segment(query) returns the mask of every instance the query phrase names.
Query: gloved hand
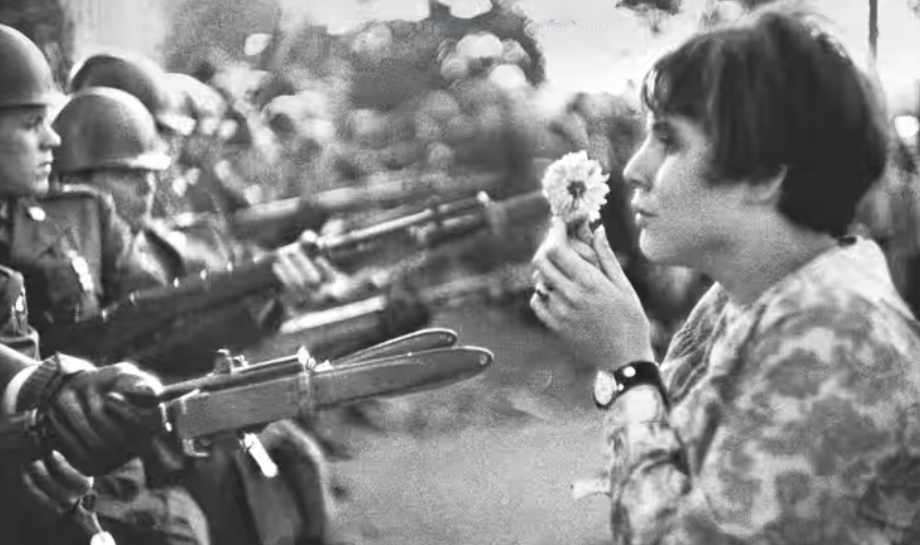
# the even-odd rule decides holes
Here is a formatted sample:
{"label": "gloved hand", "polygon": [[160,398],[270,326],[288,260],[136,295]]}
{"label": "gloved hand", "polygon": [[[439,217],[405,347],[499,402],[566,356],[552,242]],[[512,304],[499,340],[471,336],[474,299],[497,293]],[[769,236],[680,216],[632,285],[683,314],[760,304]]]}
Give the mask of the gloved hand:
{"label": "gloved hand", "polygon": [[272,270],[283,286],[282,302],[289,308],[296,308],[308,305],[324,296],[320,289],[322,285],[329,283],[334,278],[334,270],[326,259],[310,257],[305,249],[305,245],[314,239],[316,235],[309,231],[305,231],[297,242],[290,244],[279,249],[276,253],[276,258]]}
{"label": "gloved hand", "polygon": [[163,387],[156,378],[127,363],[121,363],[100,368],[83,367],[74,372],[59,371],[57,378],[48,381],[38,400],[37,407],[50,439],[51,447],[59,451],[80,472],[91,476],[104,474],[128,461],[150,442],[162,423],[156,397]]}
{"label": "gloved hand", "polygon": [[23,467],[22,482],[24,489],[23,497],[18,500],[31,519],[51,525],[58,523],[60,517],[68,512],[92,490],[93,479],[84,475],[66,461],[60,453],[52,451],[44,460],[33,462]]}

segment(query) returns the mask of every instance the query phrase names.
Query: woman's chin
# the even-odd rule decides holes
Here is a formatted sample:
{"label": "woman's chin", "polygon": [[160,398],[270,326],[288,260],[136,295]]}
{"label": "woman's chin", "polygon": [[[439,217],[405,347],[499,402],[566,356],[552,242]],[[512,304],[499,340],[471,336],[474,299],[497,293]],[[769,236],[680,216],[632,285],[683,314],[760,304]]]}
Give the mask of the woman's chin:
{"label": "woman's chin", "polygon": [[639,246],[642,253],[648,260],[654,263],[662,265],[679,265],[679,249],[667,241],[650,234],[645,229],[640,233]]}

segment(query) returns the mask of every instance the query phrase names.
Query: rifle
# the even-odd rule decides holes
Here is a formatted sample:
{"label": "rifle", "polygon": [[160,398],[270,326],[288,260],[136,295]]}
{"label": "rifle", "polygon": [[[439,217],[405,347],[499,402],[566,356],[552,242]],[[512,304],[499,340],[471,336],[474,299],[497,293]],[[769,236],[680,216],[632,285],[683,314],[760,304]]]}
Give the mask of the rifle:
{"label": "rifle", "polygon": [[[304,197],[294,197],[256,205],[237,211],[226,220],[231,232],[238,238],[256,241],[266,246],[275,246],[294,239],[303,231],[309,229],[316,230],[322,222],[329,217],[346,215],[422,202],[434,198],[441,200],[455,200],[495,188],[502,181],[498,175],[477,174],[460,177],[434,176],[418,176],[410,178],[378,181],[363,187],[347,187],[334,189]],[[195,214],[181,215],[176,221],[180,224],[189,224],[215,216],[211,213]]]}
{"label": "rifle", "polygon": [[[289,319],[283,323],[278,334],[260,345],[246,350],[247,354],[264,358],[274,354],[285,353],[302,344],[309,345],[314,354],[329,358],[334,358],[381,338],[385,338],[394,326],[390,306],[394,304],[389,295],[379,294],[335,307],[304,313]],[[515,294],[528,290],[532,285],[530,263],[510,265],[495,271],[449,281],[439,285],[423,288],[418,291],[418,304],[424,308],[443,310],[480,302],[494,303],[504,301]]]}
{"label": "rifle", "polygon": [[[225,352],[218,358],[214,371],[206,375],[166,386],[158,398],[164,421],[163,430],[176,436],[188,456],[202,457],[208,455],[208,446],[219,439],[238,436],[247,451],[260,448],[254,437],[247,432],[272,422],[371,398],[403,395],[442,387],[477,376],[492,363],[494,355],[484,348],[472,346],[455,346],[457,335],[450,329],[427,329],[403,336],[335,360],[318,362],[303,346],[293,355],[252,364],[240,357]],[[53,447],[55,440],[43,419],[41,411],[37,409],[11,416],[0,424],[0,455],[11,455],[22,461],[37,460]],[[0,358],[5,357],[5,351],[0,350]]]}
{"label": "rifle", "polygon": [[[172,324],[183,318],[236,302],[250,295],[281,287],[272,270],[274,253],[250,264],[185,279],[173,285],[138,291],[105,308],[95,317],[72,324],[64,324],[41,332],[46,350],[63,352],[84,357],[101,364],[150,355],[165,345]],[[387,250],[416,252],[486,231],[500,233],[508,226],[546,218],[550,207],[541,191],[535,191],[500,202],[492,202],[484,192],[476,197],[430,207],[425,210],[370,227],[337,235],[314,237],[303,242],[310,255],[326,257],[334,264],[341,265]]]}

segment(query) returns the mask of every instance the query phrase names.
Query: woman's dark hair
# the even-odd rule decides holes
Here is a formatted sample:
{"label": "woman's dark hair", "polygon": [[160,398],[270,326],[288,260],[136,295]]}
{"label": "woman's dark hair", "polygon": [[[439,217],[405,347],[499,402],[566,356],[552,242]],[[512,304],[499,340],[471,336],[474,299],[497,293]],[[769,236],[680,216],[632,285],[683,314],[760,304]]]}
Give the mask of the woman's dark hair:
{"label": "woman's dark hair", "polygon": [[788,5],[759,9],[739,21],[696,35],[674,51],[659,59],[644,79],[640,97],[646,108],[656,115],[679,115],[700,123],[713,142],[711,176],[713,184],[747,179],[756,182],[786,171],[778,208],[795,225],[841,237],[849,227],[860,199],[883,173],[886,162],[887,137],[884,109],[867,77],[857,68],[842,47],[805,12]]}

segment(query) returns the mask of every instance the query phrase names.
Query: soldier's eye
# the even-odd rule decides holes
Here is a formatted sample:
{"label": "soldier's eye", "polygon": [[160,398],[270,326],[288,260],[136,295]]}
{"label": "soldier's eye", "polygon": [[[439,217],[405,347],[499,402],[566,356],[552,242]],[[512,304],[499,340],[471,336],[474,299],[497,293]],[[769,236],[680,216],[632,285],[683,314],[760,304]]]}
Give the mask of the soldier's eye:
{"label": "soldier's eye", "polygon": [[42,114],[34,114],[26,117],[25,122],[25,127],[29,129],[36,130],[40,128],[44,125],[46,120],[46,116]]}

